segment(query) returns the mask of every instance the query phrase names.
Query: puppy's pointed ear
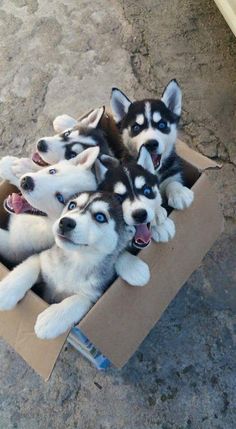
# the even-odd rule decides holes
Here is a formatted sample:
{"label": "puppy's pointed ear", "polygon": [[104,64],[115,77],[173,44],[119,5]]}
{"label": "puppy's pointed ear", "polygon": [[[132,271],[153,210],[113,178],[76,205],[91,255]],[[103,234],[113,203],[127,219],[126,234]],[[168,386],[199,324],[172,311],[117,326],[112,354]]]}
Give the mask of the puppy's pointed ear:
{"label": "puppy's pointed ear", "polygon": [[119,165],[119,161],[115,158],[108,155],[102,154],[104,155],[101,155],[100,159],[97,159],[95,165],[95,169],[97,180],[99,184],[104,180],[107,172],[109,168],[115,167]]}
{"label": "puppy's pointed ear", "polygon": [[87,127],[96,128],[97,128],[105,112],[105,106],[102,106],[102,107],[92,110],[88,115],[79,120],[79,125]]}
{"label": "puppy's pointed ear", "polygon": [[155,174],[155,171],[153,162],[150,154],[144,144],[140,149],[137,161],[137,164],[141,166],[145,169],[149,171],[150,173]]}
{"label": "puppy's pointed ear", "polygon": [[53,126],[54,130],[56,133],[60,133],[68,129],[73,128],[76,124],[77,126],[77,120],[68,115],[64,114],[56,117],[53,122]]}
{"label": "puppy's pointed ear", "polygon": [[75,165],[79,165],[86,169],[90,169],[94,164],[99,154],[100,150],[99,146],[93,146],[95,147],[91,147],[83,151],[78,155],[74,158],[73,158],[68,162],[70,162]]}
{"label": "puppy's pointed ear", "polygon": [[112,112],[116,123],[119,123],[124,117],[127,113],[130,105],[131,105],[131,102],[122,91],[117,88],[112,88],[110,103]]}
{"label": "puppy's pointed ear", "polygon": [[179,116],[181,115],[182,101],[182,92],[176,80],[175,79],[170,81],[164,90],[162,96],[162,100],[168,108],[171,111],[175,114]]}

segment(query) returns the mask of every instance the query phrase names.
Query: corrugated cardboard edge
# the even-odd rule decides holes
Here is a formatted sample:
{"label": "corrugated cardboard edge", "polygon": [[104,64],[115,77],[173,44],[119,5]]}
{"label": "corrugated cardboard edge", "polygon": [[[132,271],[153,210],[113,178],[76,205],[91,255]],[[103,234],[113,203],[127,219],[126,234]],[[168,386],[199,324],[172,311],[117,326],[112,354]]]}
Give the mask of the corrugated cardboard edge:
{"label": "corrugated cardboard edge", "polygon": [[[7,343],[11,345],[20,356],[41,376],[47,381],[51,374],[59,354],[67,337],[68,333],[61,336],[53,340],[41,340],[37,338],[33,329],[38,315],[49,306],[46,303],[31,291],[29,291],[24,298],[13,310],[9,311],[0,312],[0,335]],[[0,264],[0,279],[2,279],[8,272],[7,268]]]}
{"label": "corrugated cardboard edge", "polygon": [[122,367],[136,350],[140,344],[158,320],[166,308],[192,273],[199,265],[206,253],[223,230],[223,217],[219,208],[216,196],[204,172],[193,187],[195,194],[195,200],[192,206],[184,211],[173,211],[171,215],[176,225],[176,236],[173,241],[166,244],[153,244],[147,249],[141,253],[141,257],[149,264],[151,271],[151,279],[148,285],[142,288],[132,287],[128,285],[120,279],[116,281],[91,310],[79,325],[81,330],[116,367]]}
{"label": "corrugated cardboard edge", "polygon": [[212,160],[190,148],[187,144],[182,141],[178,139],[176,145],[176,150],[179,156],[184,160],[198,169],[199,172],[202,172],[208,169],[215,168],[221,168],[221,164],[218,163],[213,160]]}

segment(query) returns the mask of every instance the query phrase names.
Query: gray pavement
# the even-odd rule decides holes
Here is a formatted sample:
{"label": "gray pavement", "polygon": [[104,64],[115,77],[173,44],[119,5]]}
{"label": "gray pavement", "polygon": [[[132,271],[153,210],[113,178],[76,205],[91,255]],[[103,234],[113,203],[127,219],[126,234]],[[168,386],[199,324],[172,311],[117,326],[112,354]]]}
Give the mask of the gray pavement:
{"label": "gray pavement", "polygon": [[159,95],[164,85],[173,77],[178,79],[183,89],[184,107],[181,135],[192,147],[222,163],[222,170],[209,172],[210,178],[217,188],[226,221],[225,232],[206,256],[201,266],[190,278],[131,360],[122,370],[111,369],[106,373],[99,373],[69,345],[62,353],[50,381],[46,384],[23,362],[9,346],[0,341],[0,429],[60,429],[65,427],[69,429],[235,429],[236,423],[236,228],[236,144],[235,140],[236,100],[236,40],[213,2],[178,0],[137,0],[97,0],[93,2],[70,0],[0,0],[0,156],[7,154],[23,155],[30,151],[37,138],[52,132],[51,123],[55,115],[62,113],[77,115],[92,107],[108,102],[110,89],[114,85],[120,87],[132,97],[152,96]]}

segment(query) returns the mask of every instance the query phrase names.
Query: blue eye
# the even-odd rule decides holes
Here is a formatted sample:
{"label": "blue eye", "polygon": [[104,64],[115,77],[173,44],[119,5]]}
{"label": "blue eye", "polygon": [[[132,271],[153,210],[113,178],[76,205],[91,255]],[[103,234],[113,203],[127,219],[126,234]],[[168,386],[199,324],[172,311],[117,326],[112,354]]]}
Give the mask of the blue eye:
{"label": "blue eye", "polygon": [[73,151],[72,150],[69,154],[69,158],[67,159],[69,159],[73,158],[77,156],[77,153]]}
{"label": "blue eye", "polygon": [[167,127],[167,122],[163,120],[160,120],[158,123],[158,128],[161,130],[165,130]]}
{"label": "blue eye", "polygon": [[57,199],[61,204],[65,204],[65,201],[63,195],[59,193],[56,193],[55,195]]}
{"label": "blue eye", "polygon": [[132,127],[132,131],[135,133],[139,133],[139,132],[141,128],[141,126],[139,124],[135,123]]}
{"label": "blue eye", "polygon": [[73,202],[70,202],[68,206],[68,210],[72,210],[76,208],[77,206],[76,202],[72,201]]}
{"label": "blue eye", "polygon": [[55,169],[50,169],[49,172],[49,174],[54,175],[52,174],[56,174],[57,170]]}
{"label": "blue eye", "polygon": [[71,130],[68,130],[66,131],[62,134],[62,136],[65,140],[66,139],[70,136],[71,132]]}
{"label": "blue eye", "polygon": [[107,220],[106,216],[102,213],[96,213],[94,216],[95,220],[100,223],[104,223],[108,221]]}
{"label": "blue eye", "polygon": [[149,197],[152,195],[152,191],[151,187],[147,186],[146,185],[143,189],[143,192],[144,196]]}

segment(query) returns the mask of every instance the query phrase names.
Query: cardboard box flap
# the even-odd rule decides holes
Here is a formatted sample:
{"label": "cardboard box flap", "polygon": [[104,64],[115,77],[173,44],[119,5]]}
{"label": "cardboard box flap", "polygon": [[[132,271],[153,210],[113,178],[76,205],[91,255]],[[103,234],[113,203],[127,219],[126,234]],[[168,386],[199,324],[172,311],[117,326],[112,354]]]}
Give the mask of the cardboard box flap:
{"label": "cardboard box flap", "polygon": [[[111,360],[115,366],[122,367],[131,356],[155,324],[178,291],[191,274],[199,265],[204,256],[223,229],[223,218],[219,209],[216,196],[204,173],[194,185],[195,200],[192,206],[184,211],[174,211],[171,215],[176,224],[176,236],[173,241],[166,244],[153,244],[139,255],[149,264],[151,271],[151,279],[148,285],[142,288],[129,286],[119,278],[108,290],[80,323],[79,327],[101,352]],[[186,237],[188,237],[188,245],[186,245]]]}
{"label": "cardboard box flap", "polygon": [[201,172],[211,168],[221,168],[222,165],[214,161],[199,153],[192,149],[185,143],[180,140],[177,140],[176,146],[176,150],[179,156],[186,161],[195,167]]}
{"label": "cardboard box flap", "polygon": [[[48,305],[30,290],[23,300],[11,311],[0,312],[0,335],[7,343],[11,345],[34,370],[46,380],[48,380],[50,376],[62,347],[66,339],[67,334],[61,336],[53,340],[41,340],[37,338],[33,330],[34,325],[37,317]],[[8,270],[0,263],[0,280],[8,273]]]}

